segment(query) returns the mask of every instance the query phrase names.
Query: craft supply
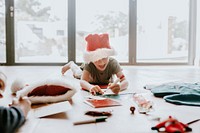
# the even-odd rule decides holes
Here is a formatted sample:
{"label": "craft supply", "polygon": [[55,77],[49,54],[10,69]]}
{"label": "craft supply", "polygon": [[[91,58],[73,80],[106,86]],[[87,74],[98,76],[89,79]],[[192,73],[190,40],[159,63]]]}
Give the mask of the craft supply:
{"label": "craft supply", "polygon": [[105,116],[101,116],[103,117],[99,117],[87,120],[78,121],[73,123],[75,125],[87,124],[92,123],[103,122],[109,117]]}
{"label": "craft supply", "polygon": [[[120,78],[117,78],[112,84],[112,85],[116,85],[120,80]],[[104,90],[104,93],[107,93],[110,88],[109,87],[108,85],[107,89]],[[112,91],[111,90],[111,92],[112,92]],[[113,92],[113,94],[114,94],[114,93]]]}
{"label": "craft supply", "polygon": [[191,121],[186,124],[188,125],[192,124],[199,121],[200,121],[200,119],[196,119],[196,120]]}
{"label": "craft supply", "polygon": [[60,102],[48,104],[44,105],[44,106],[33,109],[33,112],[34,116],[38,118],[45,117],[47,116],[56,114],[68,111],[69,110],[72,108],[71,103],[70,105],[69,101],[62,101],[64,102]]}
{"label": "craft supply", "polygon": [[138,95],[134,95],[133,98],[137,105],[138,105],[138,109],[139,113],[144,113],[145,114],[149,112],[150,112],[153,107],[153,102],[146,99],[143,95],[137,94]]}
{"label": "craft supply", "polygon": [[[122,77],[116,79],[112,84],[113,85],[115,85],[119,82],[124,78],[124,75],[120,76]],[[104,93],[108,91],[110,89],[109,86],[108,86],[106,90],[105,89]]]}
{"label": "craft supply", "polygon": [[116,79],[113,83],[115,85],[122,80],[125,76],[123,74],[121,77]]}
{"label": "craft supply", "polygon": [[115,86],[120,80],[120,78],[117,78],[113,83]]}
{"label": "craft supply", "polygon": [[111,116],[112,115],[111,111],[88,111],[84,114],[86,115],[93,116]]}
{"label": "craft supply", "polygon": [[112,99],[106,98],[102,99],[87,99],[83,102],[95,108],[107,107],[116,106],[120,106],[121,104],[117,101]]}
{"label": "craft supply", "polygon": [[163,130],[164,128],[164,132],[171,133],[183,133],[188,132],[193,130],[187,125],[189,124],[185,124],[181,122],[176,119],[175,119],[170,116],[169,117],[168,119],[161,122],[155,126],[150,129],[155,130],[157,130],[159,132],[162,130],[162,132],[163,132],[162,128]]}
{"label": "craft supply", "polygon": [[136,107],[132,106],[130,108],[131,113],[134,114],[135,108]]}

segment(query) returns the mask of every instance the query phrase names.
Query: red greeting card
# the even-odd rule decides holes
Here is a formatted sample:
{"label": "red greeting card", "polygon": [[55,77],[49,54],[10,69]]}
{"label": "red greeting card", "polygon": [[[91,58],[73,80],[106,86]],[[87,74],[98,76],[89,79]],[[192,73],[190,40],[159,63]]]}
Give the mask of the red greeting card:
{"label": "red greeting card", "polygon": [[95,108],[107,107],[116,106],[120,106],[121,104],[117,101],[107,98],[103,98],[105,99],[88,99],[84,101],[85,103]]}

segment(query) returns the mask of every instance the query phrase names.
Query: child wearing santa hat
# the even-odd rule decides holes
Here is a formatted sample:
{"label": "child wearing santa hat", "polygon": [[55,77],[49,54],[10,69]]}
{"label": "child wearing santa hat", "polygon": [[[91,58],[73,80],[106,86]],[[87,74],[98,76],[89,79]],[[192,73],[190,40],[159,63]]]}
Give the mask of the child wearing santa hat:
{"label": "child wearing santa hat", "polygon": [[[112,90],[115,94],[117,94],[128,87],[128,81],[127,81],[117,60],[111,57],[112,56],[116,54],[115,50],[110,46],[108,34],[89,34],[85,39],[87,43],[87,47],[85,52],[84,53],[83,57],[85,64],[83,70],[83,71],[72,61],[71,61],[67,64],[63,66],[61,71],[63,75],[67,70],[71,69],[75,78],[81,78],[80,83],[82,88],[83,88],[95,95],[97,94],[101,94],[105,93],[101,90],[100,86],[103,85],[108,85],[108,88]],[[120,80],[120,84],[117,84],[117,82],[113,83],[113,79],[115,75],[118,79],[119,82]]]}

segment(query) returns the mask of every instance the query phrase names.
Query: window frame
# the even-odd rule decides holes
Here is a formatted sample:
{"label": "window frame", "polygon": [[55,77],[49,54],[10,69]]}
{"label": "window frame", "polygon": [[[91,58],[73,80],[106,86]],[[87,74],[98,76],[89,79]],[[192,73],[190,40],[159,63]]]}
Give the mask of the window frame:
{"label": "window frame", "polygon": [[[129,45],[128,43],[129,51],[129,62],[127,63],[119,63],[122,65],[194,65],[195,52],[196,44],[196,31],[197,23],[196,25],[197,15],[197,0],[190,0],[189,3],[190,4],[189,9],[189,41],[188,58],[188,62],[186,63],[137,63],[136,60],[136,52],[137,26],[137,0],[129,0],[129,41],[128,39]],[[6,7],[6,59],[6,63],[0,63],[2,65],[44,65],[53,66],[62,65],[66,63],[67,62],[59,63],[53,63],[55,62],[49,63],[16,63],[15,60],[15,50],[14,39],[15,41],[14,34],[14,17],[13,17],[9,15],[15,12],[11,10],[13,6],[14,8],[14,0],[7,0],[5,1]],[[68,0],[68,61],[72,60],[76,62],[75,58],[76,52],[76,21],[76,16],[75,18],[76,12],[76,0]],[[82,64],[79,62],[77,62],[78,65]]]}

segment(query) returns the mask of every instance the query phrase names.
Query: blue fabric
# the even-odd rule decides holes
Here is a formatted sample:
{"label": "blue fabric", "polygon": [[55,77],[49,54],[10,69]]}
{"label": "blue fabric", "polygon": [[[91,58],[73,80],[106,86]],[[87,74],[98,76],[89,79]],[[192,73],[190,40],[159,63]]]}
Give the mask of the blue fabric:
{"label": "blue fabric", "polygon": [[154,96],[158,97],[162,97],[168,102],[175,104],[182,105],[199,106],[200,106],[200,83],[169,83],[167,84],[163,84],[155,87],[151,89],[151,91],[154,95]]}
{"label": "blue fabric", "polygon": [[200,106],[200,95],[190,94],[175,94],[167,96],[164,97],[165,101],[175,104],[182,105],[196,106]]}
{"label": "blue fabric", "polygon": [[193,93],[197,94],[195,93],[199,94],[200,87],[200,83],[167,83],[169,84],[164,84],[157,86],[153,87],[151,90],[151,91],[155,96],[159,97],[163,97],[167,95],[176,94]]}

